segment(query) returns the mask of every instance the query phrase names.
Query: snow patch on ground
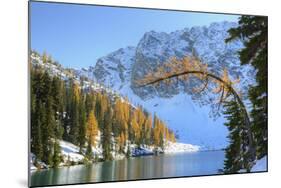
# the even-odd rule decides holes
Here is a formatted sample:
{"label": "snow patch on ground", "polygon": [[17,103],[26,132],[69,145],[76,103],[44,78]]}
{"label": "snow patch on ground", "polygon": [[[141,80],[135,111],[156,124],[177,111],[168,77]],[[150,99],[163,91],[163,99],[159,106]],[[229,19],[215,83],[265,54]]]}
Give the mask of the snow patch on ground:
{"label": "snow patch on ground", "polygon": [[139,147],[135,146],[131,146],[132,157],[133,155],[134,157],[141,156],[152,155],[154,154],[153,149],[153,147],[145,146]]}
{"label": "snow patch on ground", "polygon": [[200,146],[188,144],[182,143],[177,143],[167,142],[164,150],[164,153],[171,153],[188,152],[196,152],[200,150]]}
{"label": "snow patch on ground", "polygon": [[267,156],[264,156],[264,157],[258,160],[257,160],[256,164],[252,167],[251,172],[257,172],[266,171],[267,169]]}
{"label": "snow patch on ground", "polygon": [[83,161],[84,157],[83,155],[79,154],[79,147],[71,143],[61,140],[60,142],[59,140],[59,142],[61,149],[62,154],[64,158],[64,161],[68,160],[74,162],[79,162]]}

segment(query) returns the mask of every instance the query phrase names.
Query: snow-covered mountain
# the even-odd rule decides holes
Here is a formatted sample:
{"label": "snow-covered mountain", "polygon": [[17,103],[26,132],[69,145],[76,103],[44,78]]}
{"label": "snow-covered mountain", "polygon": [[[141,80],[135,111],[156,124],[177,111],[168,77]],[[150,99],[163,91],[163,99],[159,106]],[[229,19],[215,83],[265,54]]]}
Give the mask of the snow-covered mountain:
{"label": "snow-covered mountain", "polygon": [[[226,45],[225,40],[228,36],[228,30],[233,27],[238,26],[234,23],[230,22],[222,22],[220,23],[213,23],[207,26],[187,28],[167,34],[168,33],[159,33],[152,31],[145,34],[138,44],[135,55],[135,62],[132,66],[131,78],[132,82],[132,88],[135,93],[143,98],[145,98],[157,95],[163,97],[169,97],[181,92],[181,87],[175,87],[175,85],[160,87],[156,88],[152,87],[146,87],[145,89],[135,86],[133,81],[140,79],[149,72],[153,71],[171,57],[176,56],[174,57],[181,58],[190,55],[197,55],[203,62],[208,64],[209,68],[212,72],[219,73],[225,68],[228,69],[233,77],[241,77],[244,86],[250,76],[245,75],[249,72],[241,70],[237,51],[242,48],[243,45],[241,41],[235,41]],[[186,91],[190,90],[190,85],[183,83],[179,86],[183,86]]]}
{"label": "snow-covered mountain", "polygon": [[71,70],[70,72],[76,77],[84,76],[95,83],[98,83],[123,96],[127,96],[132,103],[141,105],[147,110],[158,115],[163,120],[167,123],[169,127],[178,132],[180,137],[179,141],[201,146],[201,148],[212,149],[220,149],[227,146],[227,137],[228,133],[227,129],[223,124],[225,120],[221,116],[215,121],[208,116],[211,109],[210,105],[199,106],[192,100],[191,89],[196,82],[187,84],[183,82],[177,85],[155,87],[151,86],[145,87],[139,87],[135,84],[135,80],[141,79],[149,72],[154,70],[172,56],[179,58],[190,55],[196,55],[205,63],[207,63],[211,71],[220,74],[224,67],[228,69],[232,78],[240,77],[240,90],[246,93],[248,84],[255,82],[252,79],[255,72],[251,67],[247,66],[241,67],[238,55],[238,51],[243,47],[243,43],[238,40],[226,44],[225,40],[228,36],[228,30],[233,27],[237,27],[237,23],[229,22],[221,22],[217,23],[213,23],[208,26],[193,27],[168,33],[151,31],[144,34],[136,47],[126,47],[118,50],[98,59],[95,65],[79,70]]}
{"label": "snow-covered mountain", "polygon": [[251,67],[245,66],[241,67],[238,55],[238,51],[243,47],[243,43],[239,40],[226,44],[225,40],[228,36],[228,29],[238,26],[235,22],[226,22],[213,23],[208,26],[193,27],[168,33],[151,31],[144,34],[136,47],[130,47],[122,48],[103,57],[98,60],[95,66],[88,70],[84,75],[92,75],[92,78],[116,91],[122,95],[127,97],[133,102],[141,105],[152,113],[154,112],[167,122],[170,127],[179,133],[180,141],[198,145],[211,149],[218,149],[223,148],[227,145],[227,141],[226,137],[228,133],[227,129],[223,124],[224,118],[220,117],[215,121],[209,117],[210,108],[209,104],[201,107],[193,101],[189,95],[192,83],[188,85],[183,82],[176,86],[154,87],[150,86],[141,88],[135,85],[134,81],[142,78],[149,72],[154,70],[168,59],[173,56],[181,58],[187,55],[197,55],[203,62],[208,64],[209,68],[214,72],[219,73],[225,68],[229,69],[230,75],[234,78],[239,77],[241,81],[239,86],[242,91],[246,92],[248,84],[255,82],[252,80],[254,71]]}

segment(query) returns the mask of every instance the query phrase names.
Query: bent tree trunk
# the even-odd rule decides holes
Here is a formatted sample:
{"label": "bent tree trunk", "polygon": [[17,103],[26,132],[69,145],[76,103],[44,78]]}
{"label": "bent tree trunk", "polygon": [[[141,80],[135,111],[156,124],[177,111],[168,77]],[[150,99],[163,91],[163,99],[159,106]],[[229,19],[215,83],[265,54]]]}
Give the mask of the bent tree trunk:
{"label": "bent tree trunk", "polygon": [[251,130],[251,124],[247,110],[243,102],[236,91],[235,90],[232,86],[219,77],[213,74],[204,72],[205,71],[199,71],[196,70],[192,71],[185,71],[178,73],[172,74],[165,77],[160,78],[156,78],[156,79],[140,85],[140,87],[142,87],[154,84],[165,80],[190,74],[197,74],[206,76],[206,78],[211,78],[216,80],[223,84],[231,93],[236,101],[237,101],[242,112],[244,116],[245,126],[247,132],[248,142],[248,149],[247,153],[248,157],[248,161],[247,161],[249,165],[250,166],[246,167],[248,171],[251,169],[256,158],[256,149],[253,142],[253,134]]}

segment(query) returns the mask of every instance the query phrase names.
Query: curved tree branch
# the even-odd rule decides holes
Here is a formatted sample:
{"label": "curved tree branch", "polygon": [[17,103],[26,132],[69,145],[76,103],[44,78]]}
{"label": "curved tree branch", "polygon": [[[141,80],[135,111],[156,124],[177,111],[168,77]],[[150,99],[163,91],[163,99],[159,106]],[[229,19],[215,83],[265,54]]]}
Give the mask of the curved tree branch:
{"label": "curved tree branch", "polygon": [[244,115],[245,119],[245,123],[247,131],[247,134],[249,142],[249,146],[250,162],[253,162],[255,159],[256,154],[255,152],[256,150],[254,146],[253,139],[253,135],[251,130],[251,126],[249,116],[246,108],[243,102],[236,91],[235,90],[230,84],[224,81],[224,80],[217,76],[208,72],[206,72],[198,70],[194,70],[190,71],[185,71],[168,75],[164,77],[158,78],[154,79],[156,80],[149,81],[143,84],[139,84],[139,87],[142,87],[155,84],[168,79],[177,78],[184,75],[193,74],[197,74],[206,76],[206,78],[212,78],[218,81],[224,85],[224,87],[228,89],[230,93],[231,93],[238,103]]}

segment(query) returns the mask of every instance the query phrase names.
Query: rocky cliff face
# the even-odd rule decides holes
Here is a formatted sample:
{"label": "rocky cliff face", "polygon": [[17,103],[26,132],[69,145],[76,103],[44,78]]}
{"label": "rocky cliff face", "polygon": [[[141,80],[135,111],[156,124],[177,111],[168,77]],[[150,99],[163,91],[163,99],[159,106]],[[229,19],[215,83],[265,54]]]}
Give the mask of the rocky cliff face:
{"label": "rocky cliff face", "polygon": [[247,74],[249,70],[244,71],[239,68],[240,63],[237,52],[243,45],[241,41],[237,41],[226,44],[225,41],[228,35],[227,30],[237,25],[235,23],[224,22],[220,23],[214,23],[207,27],[206,26],[200,27],[187,28],[183,30],[173,32],[169,34],[165,33],[147,32],[140,41],[136,49],[135,63],[133,64],[131,76],[131,85],[134,93],[143,98],[149,97],[157,95],[161,97],[169,97],[181,92],[179,88],[183,88],[188,91],[190,86],[183,83],[180,84],[184,87],[168,86],[161,86],[154,88],[151,87],[143,88],[136,87],[133,81],[143,78],[143,76],[152,71],[173,56],[179,58],[189,55],[196,55],[205,63],[207,63],[212,72],[220,73],[224,67],[228,69],[233,77],[240,77],[244,83],[248,81]]}
{"label": "rocky cliff face", "polygon": [[135,52],[136,48],[134,47],[129,47],[125,48],[122,48],[106,56],[99,59],[98,60],[93,71],[93,75],[94,74],[97,81],[109,87],[114,88],[118,90],[122,89],[122,88],[126,83],[130,82],[130,77],[132,69],[132,65],[134,64],[135,60]]}
{"label": "rocky cliff face", "polygon": [[151,31],[144,34],[136,47],[132,47],[122,48],[98,60],[94,68],[87,70],[91,72],[86,74],[95,76],[93,77],[100,83],[118,90],[129,84],[131,89],[135,94],[143,99],[151,98],[156,96],[161,97],[170,97],[180,93],[183,90],[188,91],[190,86],[180,82],[180,85],[167,86],[161,85],[158,87],[147,86],[149,87],[140,88],[136,86],[135,81],[144,77],[149,72],[154,70],[170,58],[173,57],[181,58],[188,55],[196,55],[205,63],[207,63],[212,72],[220,73],[225,68],[227,68],[233,78],[240,77],[242,82],[241,86],[247,86],[249,82],[253,82],[249,75],[253,74],[253,70],[249,67],[245,67],[241,70],[238,54],[239,49],[241,49],[243,45],[241,41],[236,41],[226,44],[225,41],[228,35],[227,31],[231,28],[237,26],[237,24],[232,22],[222,22],[218,23],[213,23],[207,26],[187,28],[169,33]]}

